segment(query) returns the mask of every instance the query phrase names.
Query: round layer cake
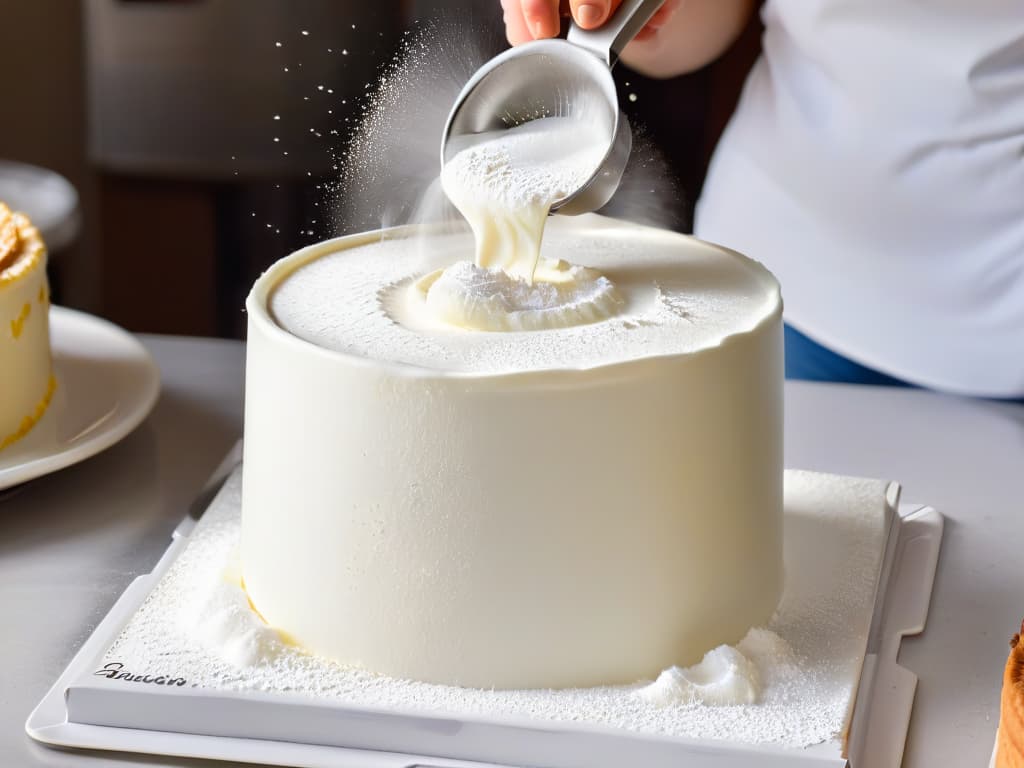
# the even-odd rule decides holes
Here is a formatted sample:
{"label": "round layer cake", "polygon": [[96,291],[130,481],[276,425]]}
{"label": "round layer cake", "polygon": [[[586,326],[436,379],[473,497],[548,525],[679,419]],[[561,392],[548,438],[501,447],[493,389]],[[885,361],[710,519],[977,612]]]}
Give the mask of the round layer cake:
{"label": "round layer cake", "polygon": [[[432,265],[472,257],[474,240],[467,233],[413,237],[408,230],[368,233],[318,244],[280,261],[258,280],[247,302],[248,318],[242,547],[243,579],[254,607],[271,624],[314,653],[391,676],[476,687],[547,688],[627,683],[652,678],[668,666],[695,664],[710,647],[739,641],[750,627],[769,620],[782,585],[782,307],[778,284],[762,266],[735,253],[685,236],[591,216],[550,220],[541,256],[556,273],[562,260],[584,266],[615,292],[599,313],[574,314],[564,327],[516,331],[536,324],[502,323],[503,330],[465,330],[442,321],[426,299]],[[527,296],[526,312],[545,308]]]}
{"label": "round layer cake", "polygon": [[4,386],[0,398],[0,451],[6,449],[29,433],[47,410],[55,388],[49,338],[49,297],[46,273],[46,249],[37,230],[24,215],[12,212],[5,204],[0,203],[0,369]]}

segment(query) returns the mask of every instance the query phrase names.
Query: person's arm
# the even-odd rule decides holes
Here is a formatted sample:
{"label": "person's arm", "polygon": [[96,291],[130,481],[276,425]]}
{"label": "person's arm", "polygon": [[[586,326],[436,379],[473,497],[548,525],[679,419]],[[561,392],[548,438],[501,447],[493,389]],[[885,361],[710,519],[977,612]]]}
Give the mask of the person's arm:
{"label": "person's arm", "polygon": [[[742,31],[755,4],[755,0],[666,0],[662,7],[623,52],[622,60],[633,69],[649,77],[665,78],[696,70],[712,61],[724,52]],[[508,39],[511,44],[516,45],[535,39],[554,37],[559,33],[559,16],[560,0],[501,0]],[[594,29],[603,25],[622,0],[571,0],[568,4],[577,24],[586,29]]]}
{"label": "person's arm", "polygon": [[678,8],[653,34],[637,37],[623,51],[621,60],[632,69],[648,77],[668,78],[697,70],[715,60],[726,51],[744,29],[755,6],[754,0],[682,0]]}

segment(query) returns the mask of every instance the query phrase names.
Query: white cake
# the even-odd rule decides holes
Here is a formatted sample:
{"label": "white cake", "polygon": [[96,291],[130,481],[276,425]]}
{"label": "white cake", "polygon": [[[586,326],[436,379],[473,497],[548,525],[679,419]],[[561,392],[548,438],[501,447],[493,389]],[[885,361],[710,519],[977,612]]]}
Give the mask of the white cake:
{"label": "white cake", "polygon": [[49,299],[46,271],[46,250],[37,230],[23,214],[13,213],[0,201],[0,371],[2,383],[0,398],[0,452],[8,448],[29,433],[46,411],[56,386],[52,371],[48,321]]}
{"label": "white cake", "polygon": [[[447,327],[430,314],[419,289],[426,269],[421,239],[404,239],[405,231],[358,235],[314,245],[279,262],[258,280],[246,304],[249,316],[241,566],[250,600],[266,621],[312,652],[395,677],[487,688],[592,686],[652,679],[666,667],[692,665],[717,644],[736,644],[752,626],[766,623],[776,606],[782,583],[782,306],[777,282],[763,267],[733,252],[686,237],[589,215],[549,223],[541,257],[591,266],[613,283],[617,299],[608,319],[549,330],[486,332]],[[467,235],[436,235],[426,239],[431,261],[448,263],[473,252]]]}

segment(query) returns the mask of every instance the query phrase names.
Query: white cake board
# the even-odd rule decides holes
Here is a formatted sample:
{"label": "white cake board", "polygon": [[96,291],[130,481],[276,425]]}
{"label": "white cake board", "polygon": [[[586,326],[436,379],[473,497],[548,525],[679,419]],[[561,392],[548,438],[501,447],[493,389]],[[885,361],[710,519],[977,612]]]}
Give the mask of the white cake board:
{"label": "white cake board", "polygon": [[[36,740],[58,746],[161,754],[291,766],[383,768],[483,768],[487,766],[531,765],[540,768],[600,768],[640,764],[648,768],[739,768],[753,764],[767,767],[896,768],[901,764],[917,677],[896,663],[901,639],[923,630],[941,541],[942,517],[934,508],[902,504],[892,518],[869,637],[847,742],[833,741],[799,749],[655,736],[596,726],[508,717],[492,718],[362,708],[296,696],[124,683],[93,676],[99,661],[186,545],[195,521],[188,517],[175,533],[169,548],[151,573],[134,580],[28,719],[25,730]],[[237,448],[213,477],[225,477],[238,461]],[[899,486],[892,485],[888,498],[895,505]]]}

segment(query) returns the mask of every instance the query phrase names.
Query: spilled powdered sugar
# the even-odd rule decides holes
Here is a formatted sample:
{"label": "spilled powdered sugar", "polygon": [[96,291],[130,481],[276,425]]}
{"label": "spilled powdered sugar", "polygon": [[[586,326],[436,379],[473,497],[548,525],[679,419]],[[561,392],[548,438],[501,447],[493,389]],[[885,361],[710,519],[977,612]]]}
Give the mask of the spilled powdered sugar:
{"label": "spilled powdered sugar", "polygon": [[226,561],[221,559],[196,563],[193,578],[186,588],[192,594],[179,614],[179,631],[194,638],[206,650],[216,654],[233,667],[242,668],[274,661],[284,649],[285,645],[279,633],[266,625],[250,605],[242,584],[237,552],[232,552]]}
{"label": "spilled powdered sugar", "polygon": [[[642,733],[798,748],[840,738],[847,726],[870,626],[875,590],[886,538],[885,482],[787,471],[785,514],[786,587],[776,614],[765,630],[754,630],[734,649],[755,669],[759,686],[755,704],[702,705],[699,695],[653,698],[651,681],[638,681],[636,685],[559,690],[480,690],[400,680],[349,667],[302,652],[264,625],[251,609],[246,615],[233,561],[240,536],[240,474],[230,480],[191,535],[188,544],[103,658],[141,672],[156,669],[188,670],[189,685],[208,689],[298,694],[355,707],[385,708],[490,718],[517,716],[539,720],[595,724]],[[718,651],[702,676],[691,667],[689,686],[704,685],[703,700],[712,703],[715,680],[727,680],[730,665],[742,667],[728,651]]]}

